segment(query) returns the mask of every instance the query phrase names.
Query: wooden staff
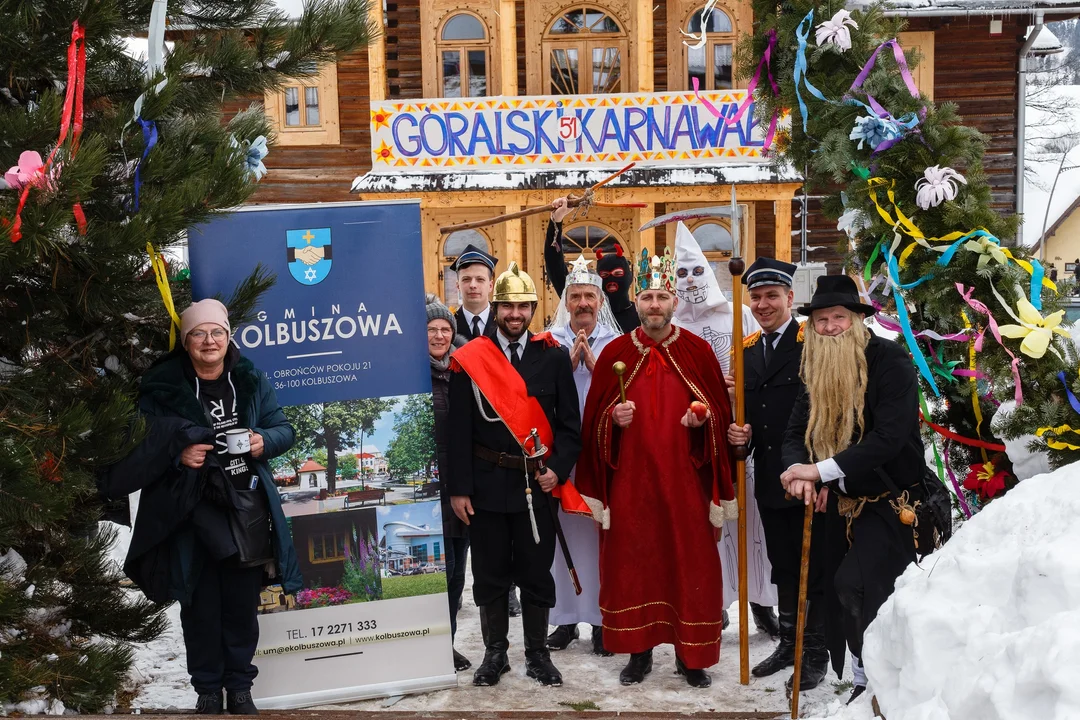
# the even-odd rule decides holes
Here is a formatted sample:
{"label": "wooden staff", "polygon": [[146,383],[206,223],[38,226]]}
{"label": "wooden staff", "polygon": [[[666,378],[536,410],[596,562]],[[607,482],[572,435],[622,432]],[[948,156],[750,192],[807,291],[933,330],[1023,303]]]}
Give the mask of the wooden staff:
{"label": "wooden staff", "polygon": [[814,507],[814,503],[805,505],[804,515],[799,588],[797,612],[796,640],[791,703],[791,719],[797,719],[799,712],[799,698],[804,639],[807,611],[808,576],[809,574],[811,535]]}
{"label": "wooden staff", "polygon": [[[738,587],[739,603],[740,684],[748,685],[750,678],[749,645],[749,617],[747,551],[747,537],[745,463],[748,453],[747,446],[739,446],[732,449],[736,460],[735,473],[736,496],[738,509],[737,534]],[[739,232],[740,228],[738,219],[735,188],[733,184],[732,189],[732,225],[733,251],[729,266],[733,284],[732,297],[733,319],[733,365],[735,405],[734,409],[735,423],[741,428],[745,422],[744,401],[744,378],[742,342],[743,337],[741,276],[745,269],[745,263],[740,251]]]}
{"label": "wooden staff", "polygon": [[[440,233],[445,234],[457,231],[477,228],[497,224],[519,218],[555,210],[554,202],[542,206],[527,208],[520,211],[480,220],[440,227]],[[634,167],[636,163],[631,163],[588,188],[581,196],[573,195],[568,196],[567,206],[573,208],[583,204],[601,207],[621,207],[642,208],[647,207],[647,203],[613,203],[599,202],[592,199],[593,193],[622,174]]]}

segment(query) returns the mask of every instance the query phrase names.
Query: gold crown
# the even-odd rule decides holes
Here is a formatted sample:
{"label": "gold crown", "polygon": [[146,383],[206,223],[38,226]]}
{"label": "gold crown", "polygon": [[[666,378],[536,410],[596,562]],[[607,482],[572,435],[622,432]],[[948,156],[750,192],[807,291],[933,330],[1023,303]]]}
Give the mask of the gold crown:
{"label": "gold crown", "polygon": [[528,274],[520,270],[516,262],[511,262],[507,270],[498,277],[495,282],[492,302],[537,302],[538,298],[535,284]]}
{"label": "gold crown", "polygon": [[663,290],[674,294],[676,285],[675,264],[670,249],[665,248],[663,258],[653,255],[650,261],[648,248],[642,248],[637,273],[636,282],[637,292],[642,292],[648,290]]}

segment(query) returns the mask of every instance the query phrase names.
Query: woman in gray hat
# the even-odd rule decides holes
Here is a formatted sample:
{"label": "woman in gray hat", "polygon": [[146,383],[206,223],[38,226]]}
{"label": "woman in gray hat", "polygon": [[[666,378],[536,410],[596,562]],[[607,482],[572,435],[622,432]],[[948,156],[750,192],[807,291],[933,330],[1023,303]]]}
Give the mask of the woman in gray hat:
{"label": "woman in gray hat", "polygon": [[[447,427],[449,402],[450,359],[455,347],[459,347],[467,340],[462,336],[456,335],[454,317],[436,295],[429,293],[426,297],[428,347],[431,369],[433,410],[440,485],[441,512],[446,550],[446,575],[452,637],[456,634],[456,619],[465,583],[466,559],[469,543],[467,528],[452,510],[446,486],[446,473],[449,468]],[[454,664],[457,672],[471,667],[470,660],[454,649]]]}

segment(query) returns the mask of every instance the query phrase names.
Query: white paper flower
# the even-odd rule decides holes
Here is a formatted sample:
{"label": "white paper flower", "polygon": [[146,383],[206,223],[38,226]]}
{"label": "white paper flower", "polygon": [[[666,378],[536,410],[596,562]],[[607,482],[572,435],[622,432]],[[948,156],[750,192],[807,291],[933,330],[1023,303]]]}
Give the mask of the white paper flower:
{"label": "white paper flower", "polygon": [[916,182],[917,195],[916,200],[918,206],[924,210],[937,206],[946,200],[951,201],[955,198],[958,192],[958,183],[966,184],[966,179],[952,168],[946,167],[935,166],[924,169],[924,177]]}
{"label": "white paper flower", "polygon": [[832,44],[838,47],[842,52],[851,49],[851,39],[849,27],[858,29],[858,25],[851,17],[847,10],[841,9],[829,20],[823,22],[816,27],[816,41],[818,45]]}
{"label": "white paper flower", "polygon": [[871,225],[870,221],[862,211],[855,207],[848,207],[838,220],[837,230],[842,231],[852,240],[856,238],[862,230],[869,229]]}

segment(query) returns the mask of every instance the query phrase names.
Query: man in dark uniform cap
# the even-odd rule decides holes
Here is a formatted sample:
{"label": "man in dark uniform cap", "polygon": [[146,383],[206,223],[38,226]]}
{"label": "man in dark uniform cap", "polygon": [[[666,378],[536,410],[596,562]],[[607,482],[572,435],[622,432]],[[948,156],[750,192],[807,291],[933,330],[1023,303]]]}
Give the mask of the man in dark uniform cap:
{"label": "man in dark uniform cap", "polygon": [[[772,581],[777,588],[780,638],[776,651],[751,670],[756,677],[766,677],[794,665],[795,657],[797,604],[800,576],[803,516],[803,503],[798,499],[787,499],[779,477],[785,469],[780,458],[787,423],[803,385],[799,375],[803,341],[802,327],[792,316],[793,291],[792,286],[796,265],[761,256],[743,273],[742,282],[747,286],[751,311],[763,330],[744,339],[745,403],[747,424],[741,429],[733,423],[728,438],[735,445],[750,443],[754,462],[754,492],[766,540],[766,548],[772,568]],[[825,644],[825,612],[822,561],[824,522],[814,523],[808,597],[809,611],[804,640],[800,690],[808,690],[818,685],[826,675],[829,655]],[[822,498],[818,510],[824,511],[826,499]]]}
{"label": "man in dark uniform cap", "polygon": [[[545,685],[562,685],[562,679],[546,647],[549,612],[556,602],[555,583],[551,573],[556,541],[550,492],[566,481],[581,449],[578,398],[569,355],[548,332],[535,336],[527,331],[537,304],[536,286],[513,262],[495,284],[494,321],[498,328],[495,338],[479,337],[454,352],[449,390],[449,471],[447,488],[455,514],[469,527],[472,548],[473,592],[479,609],[486,656],[474,675],[474,685],[492,686],[511,668],[507,657],[509,616],[507,598],[511,582],[520,586],[527,676]],[[539,463],[531,433],[535,431],[552,453]]]}
{"label": "man in dark uniform cap", "polygon": [[484,335],[494,338],[496,331],[496,325],[493,318],[489,297],[491,293],[497,259],[470,243],[449,268],[457,274],[457,285],[461,304],[455,315],[458,333],[469,339]]}

